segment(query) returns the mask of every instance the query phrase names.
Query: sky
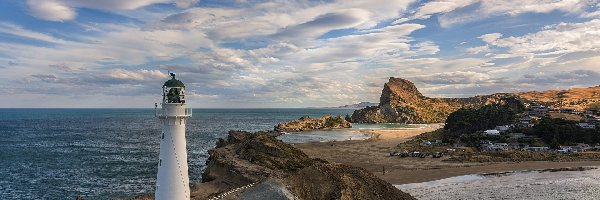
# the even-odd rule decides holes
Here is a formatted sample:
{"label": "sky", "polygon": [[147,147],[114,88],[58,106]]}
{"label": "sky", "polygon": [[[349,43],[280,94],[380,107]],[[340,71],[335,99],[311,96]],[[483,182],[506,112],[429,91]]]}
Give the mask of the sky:
{"label": "sky", "polygon": [[43,107],[80,108],[149,108],[161,100],[161,86],[168,78],[168,70],[177,73],[177,78],[186,84],[188,106],[200,108],[268,108],[337,106],[365,101],[378,102],[383,84],[391,77],[400,77],[413,81],[424,95],[432,97],[465,97],[495,93],[600,86],[600,0],[443,0],[435,1],[401,0],[342,1],[324,0],[318,1],[196,0],[0,0],[0,107],[11,108]]}

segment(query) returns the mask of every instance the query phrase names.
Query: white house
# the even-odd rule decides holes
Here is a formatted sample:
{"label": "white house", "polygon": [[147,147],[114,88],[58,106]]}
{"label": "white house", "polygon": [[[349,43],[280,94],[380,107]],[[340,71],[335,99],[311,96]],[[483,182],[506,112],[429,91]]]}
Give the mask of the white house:
{"label": "white house", "polygon": [[576,125],[582,128],[589,129],[593,129],[595,128],[595,124],[585,123],[579,123]]}
{"label": "white house", "polygon": [[550,150],[550,148],[548,147],[527,147],[526,149],[530,151],[538,152],[541,151],[546,152]]}
{"label": "white house", "polygon": [[484,134],[489,135],[499,135],[500,133],[500,131],[496,130],[488,130],[484,131]]}
{"label": "white house", "polygon": [[502,126],[497,126],[496,125],[495,130],[497,130],[501,132],[505,132],[509,130],[510,128],[510,126],[508,125],[504,125]]}

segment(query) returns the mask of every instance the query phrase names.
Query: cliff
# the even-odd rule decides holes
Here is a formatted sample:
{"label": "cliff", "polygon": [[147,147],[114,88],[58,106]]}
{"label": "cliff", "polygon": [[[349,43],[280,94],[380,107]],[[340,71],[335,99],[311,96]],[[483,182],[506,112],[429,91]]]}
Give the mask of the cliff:
{"label": "cliff", "polygon": [[262,132],[252,133],[237,131],[230,131],[228,138],[217,142],[217,147],[209,151],[210,157],[207,162],[207,167],[203,175],[202,183],[193,187],[192,192],[193,199],[206,199],[221,195],[224,199],[415,199],[411,196],[399,190],[390,184],[379,179],[374,175],[361,168],[352,167],[310,158],[298,149],[275,138],[278,133],[274,132]]}
{"label": "cliff", "polygon": [[388,82],[384,85],[380,99],[379,105],[355,111],[350,118],[350,122],[365,123],[443,123],[449,114],[463,107],[477,108],[488,104],[500,102],[504,94],[499,94],[482,96],[478,96],[467,98],[432,98],[426,97],[420,93],[415,85],[411,82],[404,79],[391,77]]}
{"label": "cliff", "polygon": [[275,126],[274,130],[278,132],[294,132],[314,130],[323,129],[331,129],[350,128],[352,127],[350,123],[340,116],[333,117],[329,115],[326,115],[320,118],[312,118],[307,116],[299,118],[300,119],[290,121],[285,123],[281,123]]}
{"label": "cliff", "polygon": [[350,118],[350,122],[365,123],[441,123],[445,121],[449,114],[461,108],[478,108],[482,106],[494,103],[502,103],[504,97],[515,97],[525,103],[532,103],[552,106],[556,108],[562,108],[567,107],[582,110],[592,103],[596,102],[600,102],[600,86],[585,88],[578,88],[567,90],[552,90],[540,92],[501,93],[464,98],[432,98],[426,97],[421,94],[413,83],[405,79],[390,77],[389,81],[384,85],[378,106],[369,107],[355,111]]}

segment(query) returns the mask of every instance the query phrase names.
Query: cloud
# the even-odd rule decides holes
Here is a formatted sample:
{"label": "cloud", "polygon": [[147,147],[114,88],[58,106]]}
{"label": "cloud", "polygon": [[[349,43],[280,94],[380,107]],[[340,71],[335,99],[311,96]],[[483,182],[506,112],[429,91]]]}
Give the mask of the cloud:
{"label": "cloud", "polygon": [[29,9],[29,13],[33,16],[42,19],[52,21],[66,21],[74,19],[77,15],[75,9],[67,5],[63,2],[56,0],[27,0],[27,5]]}
{"label": "cloud", "polygon": [[180,0],[175,3],[176,7],[181,8],[188,8],[193,6],[198,3],[199,0]]}
{"label": "cloud", "polygon": [[370,13],[364,10],[358,9],[352,9],[348,10],[345,10],[333,13],[328,13],[318,16],[314,19],[310,21],[300,24],[284,28],[284,29],[273,35],[273,37],[278,38],[299,38],[299,36],[306,37],[311,37],[318,36],[332,30],[348,28],[354,27],[363,23],[369,18]]}
{"label": "cloud", "polygon": [[167,79],[168,75],[157,70],[146,70],[144,69],[136,71],[131,71],[120,69],[109,70],[105,75],[105,77],[108,77],[116,79],[127,80],[141,81],[146,80],[163,79]]}
{"label": "cloud", "polygon": [[159,3],[174,3],[177,8],[188,8],[196,4],[199,0],[101,0],[97,1],[93,0],[27,0],[27,6],[30,14],[37,18],[52,21],[66,21],[75,19],[77,15],[76,8],[85,8],[101,10],[112,12],[120,10],[133,10]]}
{"label": "cloud", "polygon": [[495,79],[487,73],[483,73],[471,71],[455,71],[453,72],[445,72],[427,75],[416,76],[416,77],[410,79],[416,83],[420,83],[436,85],[449,85],[470,84],[474,84],[493,83],[503,79]]}
{"label": "cloud", "polygon": [[585,9],[594,4],[594,1],[562,0],[545,0],[527,1],[513,0],[509,1],[503,0],[438,0],[425,3],[418,7],[416,12],[409,18],[416,19],[426,19],[434,15],[438,15],[438,22],[443,27],[449,27],[455,24],[461,24],[473,21],[484,19],[488,17],[505,15],[512,16],[520,15],[526,13],[549,13],[555,11],[559,11],[567,13],[582,13]]}
{"label": "cloud", "polygon": [[580,87],[592,84],[598,84],[600,81],[600,73],[596,71],[586,70],[574,70],[572,71],[546,72],[540,72],[533,74],[527,74],[517,81],[519,83],[523,83],[531,85],[540,86],[552,87],[563,86]]}
{"label": "cloud", "polygon": [[433,1],[426,3],[419,7],[413,17],[419,19],[425,19],[429,18],[433,14],[447,13],[466,6],[473,4],[477,2],[476,0],[444,0],[440,1]]}
{"label": "cloud", "polygon": [[466,49],[466,52],[472,54],[476,54],[488,52],[490,50],[488,46],[479,46],[477,47],[473,47]]}
{"label": "cloud", "polygon": [[6,22],[0,22],[0,33],[12,35],[21,37],[23,38],[36,40],[45,42],[54,43],[64,43],[65,41],[61,39],[54,37],[50,35],[32,31],[31,30],[27,30],[22,27],[21,26]]}
{"label": "cloud", "polygon": [[512,54],[525,54],[529,53],[539,55],[561,54],[585,51],[600,51],[600,42],[596,38],[600,37],[600,32],[596,31],[600,29],[600,19],[595,19],[587,22],[577,23],[562,23],[545,27],[542,31],[531,33],[521,36],[502,37],[502,34],[487,34],[479,37],[485,42],[494,47],[507,48]]}

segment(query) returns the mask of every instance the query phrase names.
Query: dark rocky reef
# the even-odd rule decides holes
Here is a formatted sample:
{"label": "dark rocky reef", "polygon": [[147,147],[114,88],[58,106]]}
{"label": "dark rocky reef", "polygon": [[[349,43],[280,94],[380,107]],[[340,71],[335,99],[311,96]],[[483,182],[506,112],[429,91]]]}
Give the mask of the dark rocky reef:
{"label": "dark rocky reef", "polygon": [[[300,150],[275,138],[280,133],[274,132],[263,132],[251,133],[239,131],[230,131],[228,138],[219,140],[216,148],[209,150],[210,157],[207,163],[207,168],[203,174],[203,183],[197,185],[192,188],[192,195],[194,199],[206,199],[220,195],[227,194],[223,199],[415,199],[408,194],[401,191],[367,171],[363,169],[310,158]],[[251,187],[243,187],[251,184]],[[235,188],[243,188],[236,191]]]}
{"label": "dark rocky reef", "polygon": [[275,126],[274,130],[278,132],[294,132],[314,130],[325,129],[331,129],[350,128],[353,126],[342,117],[338,116],[334,117],[330,115],[326,115],[320,118],[312,118],[307,116],[294,120],[285,123],[281,123]]}
{"label": "dark rocky reef", "polygon": [[363,123],[443,123],[449,114],[461,108],[475,108],[494,103],[499,103],[506,94],[497,94],[471,97],[467,98],[429,98],[421,94],[413,83],[405,79],[390,77],[389,81],[384,85],[378,106],[369,107],[355,111],[350,118],[350,122]]}

